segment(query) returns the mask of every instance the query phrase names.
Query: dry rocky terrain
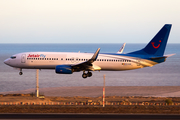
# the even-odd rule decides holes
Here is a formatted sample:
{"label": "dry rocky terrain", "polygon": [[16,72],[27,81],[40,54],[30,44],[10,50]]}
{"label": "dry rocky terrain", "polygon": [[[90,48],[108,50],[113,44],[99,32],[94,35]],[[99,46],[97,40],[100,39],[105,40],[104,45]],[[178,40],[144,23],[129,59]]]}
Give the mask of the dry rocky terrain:
{"label": "dry rocky terrain", "polygon": [[[0,105],[0,113],[159,113],[180,114],[180,105],[175,106],[175,105],[162,106],[158,106],[152,105],[154,106],[142,105],[126,105],[106,106],[104,109],[103,107],[99,105],[99,106],[62,106],[55,105],[51,106],[43,105],[28,105],[30,106],[24,105]],[[83,97],[79,96],[71,97],[56,97],[44,96],[44,98],[37,98],[31,94],[9,94],[5,95],[0,95],[0,103],[5,102],[102,102],[102,97]],[[169,98],[165,97],[137,97],[131,96],[127,97],[113,96],[106,96],[106,101],[113,102],[121,102],[125,101],[130,102],[150,102],[155,103],[153,102],[161,103],[165,103],[165,100],[169,99],[173,102],[180,103],[180,98],[178,97],[173,97]]]}

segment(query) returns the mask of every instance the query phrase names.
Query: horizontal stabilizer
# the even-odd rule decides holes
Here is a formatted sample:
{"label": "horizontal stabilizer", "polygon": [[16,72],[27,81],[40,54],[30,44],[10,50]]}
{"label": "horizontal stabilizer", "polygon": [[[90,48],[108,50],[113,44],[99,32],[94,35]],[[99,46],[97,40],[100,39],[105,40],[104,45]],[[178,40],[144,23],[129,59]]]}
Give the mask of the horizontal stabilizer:
{"label": "horizontal stabilizer", "polygon": [[165,58],[170,57],[176,54],[168,54],[170,55],[164,55],[167,57]]}
{"label": "horizontal stabilizer", "polygon": [[160,59],[169,57],[174,55],[176,54],[168,54],[170,55],[166,55],[161,57],[155,57],[149,58],[152,60],[159,60]]}

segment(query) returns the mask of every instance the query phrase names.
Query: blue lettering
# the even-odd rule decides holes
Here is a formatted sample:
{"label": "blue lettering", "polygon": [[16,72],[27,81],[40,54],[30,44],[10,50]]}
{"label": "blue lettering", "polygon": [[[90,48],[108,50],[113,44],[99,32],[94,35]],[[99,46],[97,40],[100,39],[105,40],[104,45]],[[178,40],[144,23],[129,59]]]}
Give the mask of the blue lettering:
{"label": "blue lettering", "polygon": [[43,54],[42,54],[39,56],[45,58],[47,56]]}

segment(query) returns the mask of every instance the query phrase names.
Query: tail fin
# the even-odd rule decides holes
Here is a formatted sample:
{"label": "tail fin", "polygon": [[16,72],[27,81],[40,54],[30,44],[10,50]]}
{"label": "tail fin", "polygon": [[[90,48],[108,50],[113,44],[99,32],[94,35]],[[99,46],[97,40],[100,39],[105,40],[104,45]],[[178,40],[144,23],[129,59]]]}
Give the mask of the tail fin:
{"label": "tail fin", "polygon": [[124,43],[117,53],[121,54],[123,51],[125,47],[126,43]]}
{"label": "tail fin", "polygon": [[146,54],[158,56],[163,56],[164,54],[164,53],[166,46],[169,35],[171,28],[172,25],[170,24],[165,24],[162,28],[154,37],[147,45],[146,47],[141,50],[130,53],[128,54]]}

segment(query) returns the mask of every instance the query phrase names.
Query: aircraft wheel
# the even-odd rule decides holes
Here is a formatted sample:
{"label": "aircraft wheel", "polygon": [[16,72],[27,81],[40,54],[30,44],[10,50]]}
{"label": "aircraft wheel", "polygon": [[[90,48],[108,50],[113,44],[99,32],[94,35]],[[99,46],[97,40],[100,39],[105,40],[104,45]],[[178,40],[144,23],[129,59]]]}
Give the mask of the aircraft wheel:
{"label": "aircraft wheel", "polygon": [[82,76],[83,78],[87,78],[87,74],[83,73]]}
{"label": "aircraft wheel", "polygon": [[87,75],[87,77],[91,77],[92,76],[92,72],[88,72]]}
{"label": "aircraft wheel", "polygon": [[22,75],[23,73],[24,72],[19,72],[19,75]]}

